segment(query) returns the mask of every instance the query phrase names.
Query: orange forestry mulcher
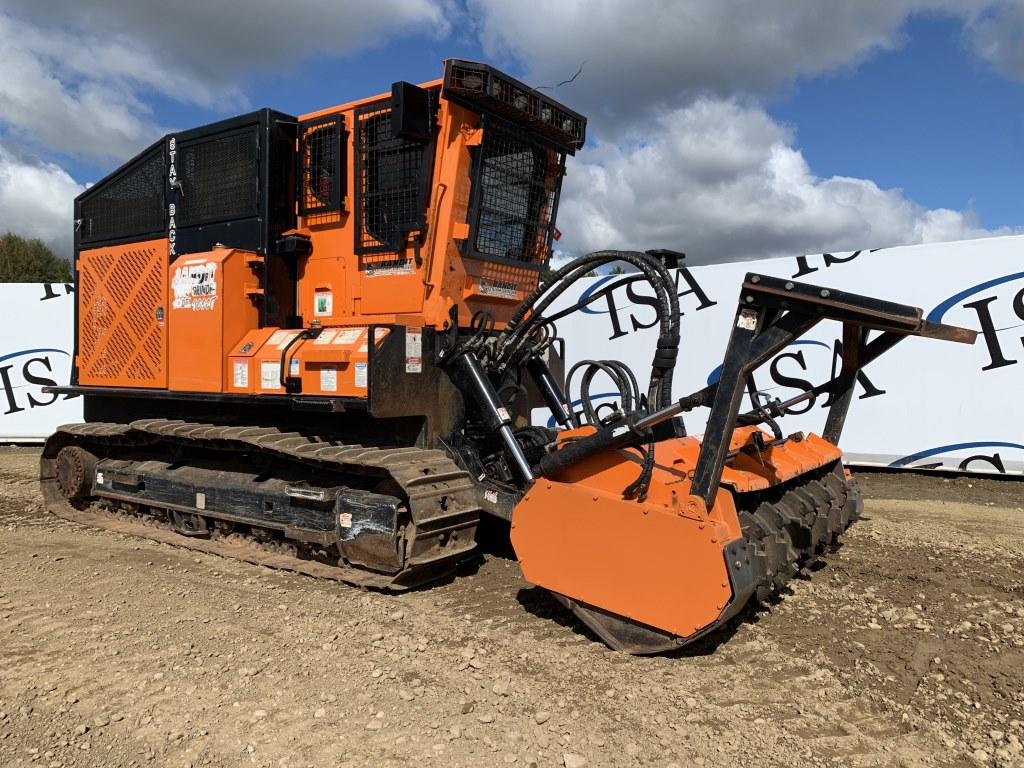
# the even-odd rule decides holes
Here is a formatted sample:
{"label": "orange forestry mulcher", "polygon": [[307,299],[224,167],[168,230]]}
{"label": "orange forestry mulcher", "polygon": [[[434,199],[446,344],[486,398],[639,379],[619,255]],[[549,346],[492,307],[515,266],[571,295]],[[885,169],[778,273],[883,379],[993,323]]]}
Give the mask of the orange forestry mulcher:
{"label": "orange forestry mulcher", "polygon": [[[647,654],[682,646],[734,616],[751,598],[778,591],[807,559],[831,546],[862,506],[836,447],[859,370],[908,334],[972,343],[974,332],[929,323],[912,307],[753,274],[745,279],[719,381],[678,400],[671,393],[679,340],[679,307],[672,273],[680,255],[670,251],[592,253],[547,274],[565,160],[585,143],[586,119],[567,107],[484,64],[449,59],[440,81],[393,84],[390,93],[296,117],[265,110],[165,137],[76,199],[76,352],[71,384],[53,391],[83,395],[86,422],[59,427],[43,449],[40,482],[51,510],[68,519],[367,587],[396,591],[451,576],[458,563],[474,554],[481,513],[506,521],[526,579],[552,592],[613,648]],[[649,284],[660,329],[647,388],[618,360],[581,361],[566,378],[555,322],[624,282]],[[752,382],[754,370],[814,325],[828,318],[843,323],[843,360],[838,376],[787,402],[765,402]],[[800,400],[824,393],[831,404],[822,436],[783,433],[776,420]],[[555,312],[551,306],[577,279],[616,261],[630,268],[618,282]],[[598,375],[610,379],[620,394],[613,408],[594,408],[587,392]],[[699,407],[710,408],[704,439],[687,436],[680,414]],[[556,428],[530,425],[536,407],[549,410]],[[581,408],[564,390],[579,372]],[[752,410],[740,412],[746,388]]]}

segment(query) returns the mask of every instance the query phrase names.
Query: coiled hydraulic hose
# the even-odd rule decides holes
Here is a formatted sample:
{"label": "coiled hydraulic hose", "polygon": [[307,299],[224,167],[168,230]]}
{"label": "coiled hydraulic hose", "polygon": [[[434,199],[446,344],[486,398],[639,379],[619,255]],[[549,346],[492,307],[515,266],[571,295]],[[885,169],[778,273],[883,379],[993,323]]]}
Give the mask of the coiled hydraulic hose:
{"label": "coiled hydraulic hose", "polygon": [[672,403],[672,381],[679,341],[679,309],[673,281],[667,269],[659,260],[643,252],[610,250],[591,253],[574,260],[558,270],[540,285],[519,307],[498,340],[496,359],[506,365],[517,357],[530,337],[533,329],[544,324],[543,314],[547,307],[575,282],[595,268],[616,261],[623,261],[637,268],[654,288],[658,302],[656,309],[659,326],[659,338],[654,358],[648,396],[649,406],[662,407]]}

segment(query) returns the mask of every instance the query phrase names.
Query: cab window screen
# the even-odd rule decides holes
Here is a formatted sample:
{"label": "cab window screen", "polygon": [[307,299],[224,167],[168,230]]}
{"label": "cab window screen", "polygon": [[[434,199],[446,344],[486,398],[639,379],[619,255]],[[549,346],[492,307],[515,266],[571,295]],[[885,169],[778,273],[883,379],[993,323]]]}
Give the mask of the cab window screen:
{"label": "cab window screen", "polygon": [[557,153],[533,143],[519,131],[490,121],[485,129],[477,176],[477,211],[474,250],[478,256],[530,263],[535,262],[549,241],[560,174]]}
{"label": "cab window screen", "polygon": [[299,213],[306,216],[340,211],[343,206],[345,178],[345,154],[342,142],[343,126],[341,115],[332,115],[327,117],[305,122],[300,125],[301,164]]}
{"label": "cab window screen", "polygon": [[356,249],[357,253],[398,252],[404,247],[408,233],[422,229],[426,202],[425,164],[428,150],[433,145],[393,137],[390,106],[365,108],[357,117],[359,163]]}

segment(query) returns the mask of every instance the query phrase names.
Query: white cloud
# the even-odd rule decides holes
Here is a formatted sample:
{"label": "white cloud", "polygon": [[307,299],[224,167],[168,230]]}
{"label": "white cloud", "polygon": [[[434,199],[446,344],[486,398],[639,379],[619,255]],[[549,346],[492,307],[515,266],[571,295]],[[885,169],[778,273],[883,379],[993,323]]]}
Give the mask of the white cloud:
{"label": "white cloud", "polygon": [[[288,0],[247,0],[244,4],[206,0],[178,0],[172,4],[158,4],[127,0],[91,0],[85,8],[79,0],[4,0],[8,12],[43,28],[65,28],[70,22],[77,34],[85,34],[91,42],[90,48],[102,52],[99,59],[91,54],[78,57],[81,72],[100,71],[117,75],[128,74],[169,95],[189,100],[197,94],[179,93],[182,76],[194,85],[207,86],[197,97],[211,104],[223,98],[223,86],[236,87],[238,77],[299,66],[313,56],[344,57],[391,38],[417,32],[442,36],[449,32],[447,0]],[[64,57],[74,58],[72,50]]]}
{"label": "white cloud", "polygon": [[645,134],[619,143],[599,143],[580,153],[568,169],[559,218],[563,248],[576,252],[612,247],[645,249],[663,246],[687,252],[691,264],[946,240],[1009,232],[989,232],[979,227],[970,212],[925,208],[906,198],[899,189],[882,189],[870,180],[846,177],[819,178],[813,174],[787,128],[774,121],[759,105],[704,96],[686,107],[665,112],[648,125]]}
{"label": "white cloud", "polygon": [[74,50],[59,32],[50,39],[33,29],[23,29],[11,18],[0,15],[0,123],[26,143],[68,154],[107,159],[122,157],[159,136],[163,131],[152,119],[149,108],[118,78],[69,80],[65,78],[69,69],[60,57],[61,50]]}
{"label": "white cloud", "polygon": [[981,15],[969,25],[968,34],[974,50],[977,55],[991,64],[996,71],[1006,76],[1024,80],[1024,5],[1017,0],[1001,0],[987,13]]}
{"label": "white cloud", "polygon": [[0,234],[11,231],[26,237],[41,239],[62,256],[69,257],[72,249],[73,199],[84,190],[68,173],[55,164],[47,163],[20,154],[0,142]]}
{"label": "white cloud", "polygon": [[[586,61],[578,80],[559,89],[556,96],[591,116],[591,143],[568,168],[558,226],[566,235],[561,245],[572,253],[604,247],[669,247],[685,251],[697,262],[869,247],[987,235],[971,211],[930,210],[907,198],[900,189],[881,189],[868,178],[815,176],[787,128],[777,124],[759,103],[802,78],[856,66],[871,55],[903,45],[903,25],[915,14],[937,14],[957,18],[981,40],[996,37],[980,24],[995,1],[1024,16],[1019,0],[666,0],[543,1],[469,0],[486,52],[521,65],[527,83],[548,84],[562,81]],[[1022,44],[1012,46],[999,37],[983,50],[1021,57]]]}
{"label": "white cloud", "polygon": [[481,40],[490,55],[509,57],[522,65],[530,84],[554,84],[571,75],[582,60],[587,64],[577,81],[559,90],[559,96],[602,119],[604,131],[649,117],[653,108],[677,106],[699,94],[766,96],[796,78],[854,65],[876,51],[893,49],[902,43],[900,29],[910,14],[925,12],[970,14],[992,0],[659,0],[606,0],[596,3],[589,0],[562,0],[554,4],[543,0],[467,0],[478,19]]}
{"label": "white cloud", "polygon": [[372,3],[321,0],[251,0],[243,5],[196,0],[182,0],[170,6],[128,0],[96,0],[84,8],[78,0],[46,2],[7,0],[0,16],[0,126],[37,149],[105,161],[128,157],[167,131],[155,119],[147,100],[156,94],[181,102],[232,112],[243,110],[248,102],[238,83],[256,73],[297,67],[314,55],[341,57],[377,44],[389,37],[417,32],[447,34],[448,25],[441,0],[376,0]]}

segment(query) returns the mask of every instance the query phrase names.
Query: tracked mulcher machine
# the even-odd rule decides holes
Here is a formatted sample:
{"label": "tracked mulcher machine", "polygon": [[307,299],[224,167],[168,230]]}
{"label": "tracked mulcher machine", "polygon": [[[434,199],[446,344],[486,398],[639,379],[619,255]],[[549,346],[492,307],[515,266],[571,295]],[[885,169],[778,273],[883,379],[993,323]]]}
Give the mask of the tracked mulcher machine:
{"label": "tracked mulcher machine", "polygon": [[[681,330],[672,252],[598,252],[547,273],[565,159],[584,144],[586,121],[566,106],[485,65],[449,59],[440,80],[418,85],[396,82],[390,93],[296,117],[266,109],[165,137],[82,194],[75,203],[76,346],[71,384],[52,391],[83,396],[85,423],[62,426],[47,441],[41,461],[41,487],[50,510],[71,520],[380,590],[402,590],[449,577],[474,551],[482,514],[506,521],[526,580],[549,590],[611,647],[635,653],[658,652],[682,646],[734,617],[751,599],[777,593],[807,560],[830,547],[862,507],[837,445],[859,370],[909,334],[970,343],[974,332],[927,322],[916,308],[756,274],[746,276],[719,381],[678,400],[671,394]],[[622,281],[647,283],[659,320],[649,385],[617,360],[582,361],[566,376],[555,321],[601,294],[569,307],[554,303],[576,280],[613,261],[629,265]],[[766,401],[754,387],[753,370],[821,321],[842,323],[843,355],[839,374],[789,402]],[[831,403],[822,435],[783,434],[776,420],[799,400],[821,395]],[[614,406],[594,407],[587,392],[597,377],[611,379],[620,394]],[[703,439],[687,436],[680,414],[699,407],[710,408]],[[546,408],[557,428],[531,425],[535,408]],[[580,381],[580,398],[566,391],[565,379]]]}

